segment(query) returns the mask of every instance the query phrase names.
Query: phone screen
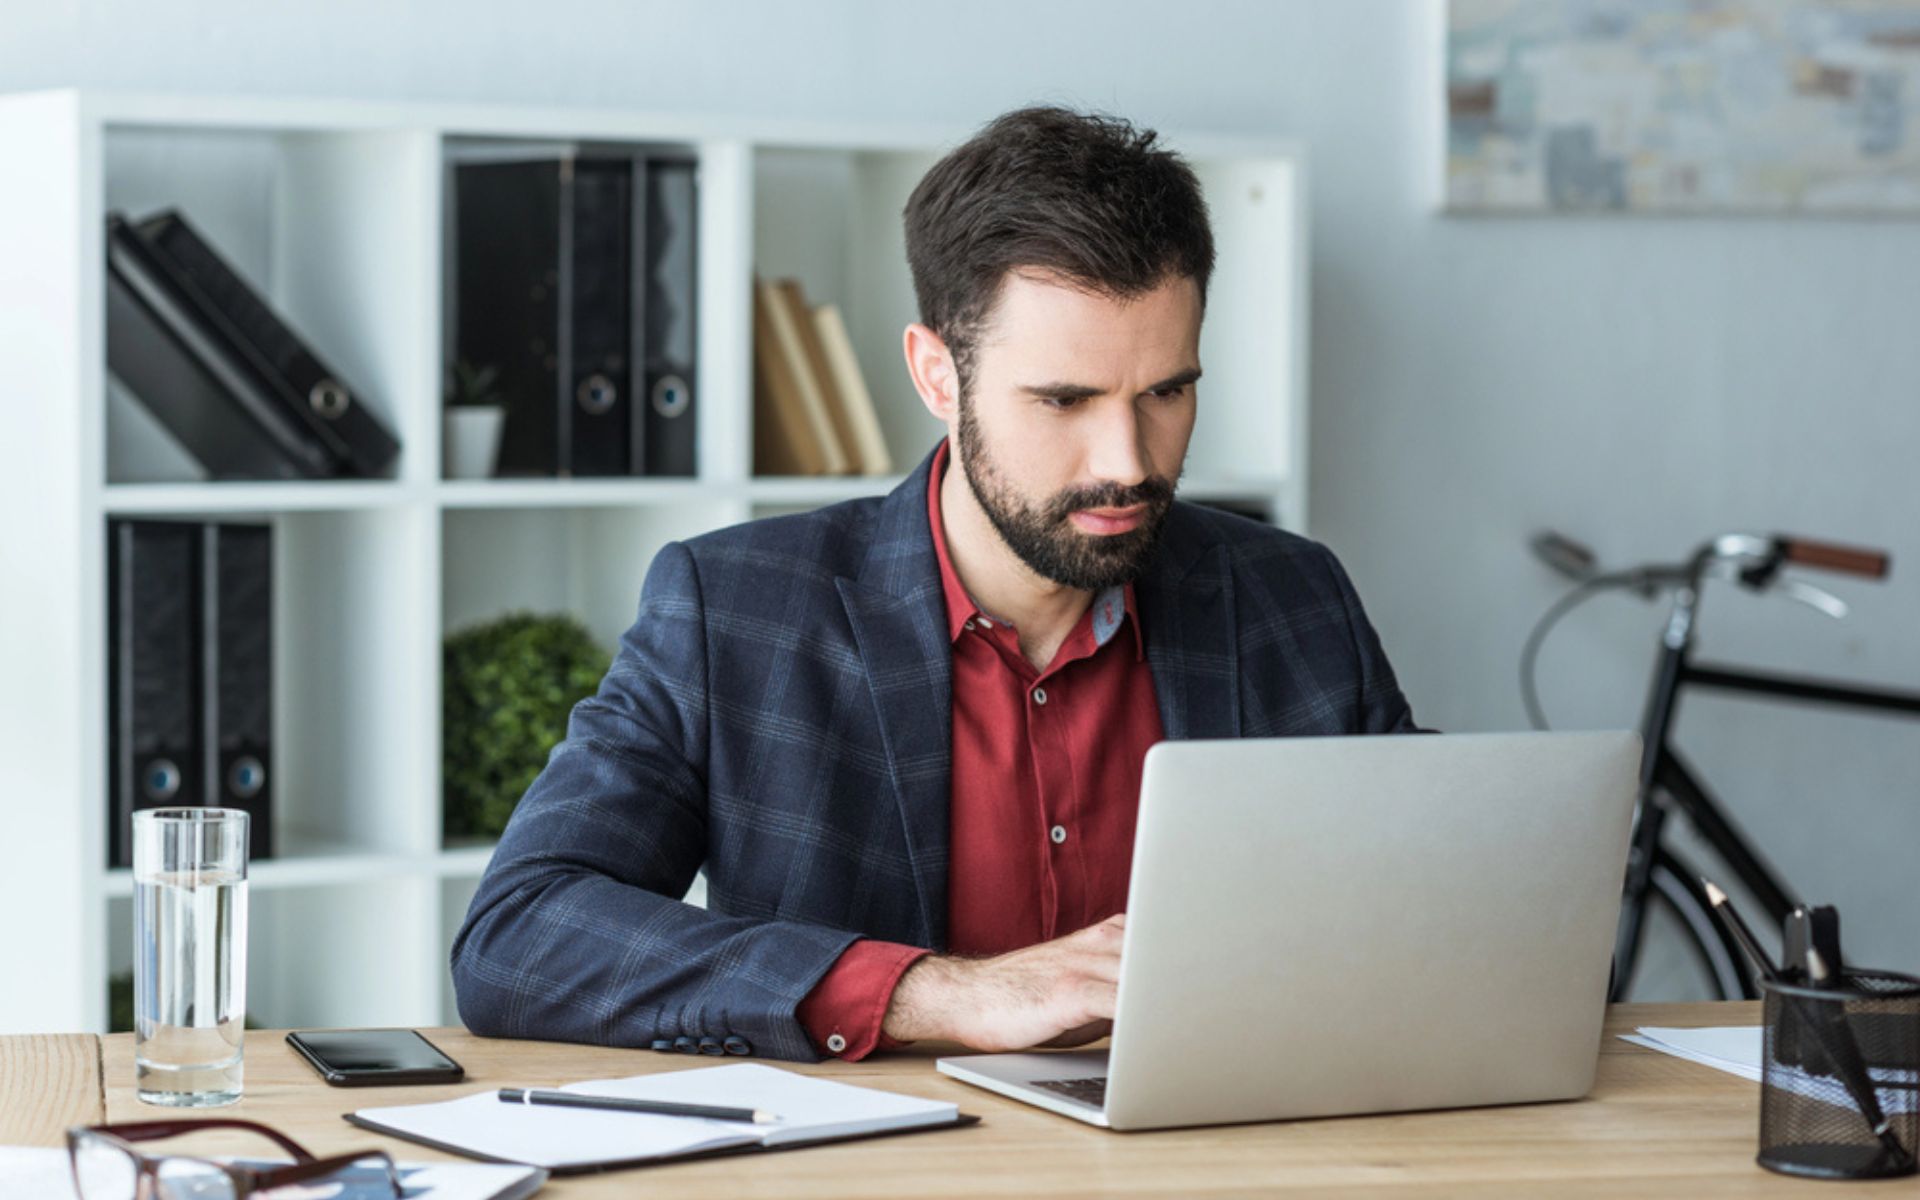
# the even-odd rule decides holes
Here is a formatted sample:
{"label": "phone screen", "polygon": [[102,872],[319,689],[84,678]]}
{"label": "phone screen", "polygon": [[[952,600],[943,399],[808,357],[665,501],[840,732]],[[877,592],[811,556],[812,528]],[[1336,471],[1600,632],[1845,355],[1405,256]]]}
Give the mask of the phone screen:
{"label": "phone screen", "polygon": [[374,1030],[303,1031],[290,1036],[326,1069],[347,1073],[379,1073],[403,1071],[460,1071],[460,1066],[411,1029]]}

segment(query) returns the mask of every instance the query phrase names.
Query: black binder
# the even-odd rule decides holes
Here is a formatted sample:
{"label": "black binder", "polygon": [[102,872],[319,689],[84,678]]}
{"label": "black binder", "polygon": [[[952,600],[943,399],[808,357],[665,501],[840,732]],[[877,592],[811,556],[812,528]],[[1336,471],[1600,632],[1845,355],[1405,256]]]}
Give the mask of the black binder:
{"label": "black binder", "polygon": [[131,866],[131,816],[136,809],[201,803],[205,795],[200,716],[201,615],[197,525],[119,520],[109,522],[108,770],[109,802],[108,866]]}
{"label": "black binder", "polygon": [[656,158],[647,163],[642,225],[645,232],[640,283],[635,287],[641,298],[635,351],[642,361],[643,417],[635,423],[634,469],[647,475],[691,476],[696,473],[696,422],[697,172],[694,161]]}
{"label": "black binder", "polygon": [[337,473],[336,457],[286,410],[273,386],[209,314],[184,281],[120,214],[110,214],[107,221],[107,343],[109,368],[215,478],[242,479],[325,478]]}
{"label": "black binder", "polygon": [[561,164],[562,315],[559,332],[565,394],[558,400],[563,409],[570,404],[568,469],[575,476],[628,475],[634,412],[630,301],[634,256],[633,203],[634,164],[628,160],[579,158]]}
{"label": "black binder", "polygon": [[455,165],[455,355],[477,371],[492,367],[506,413],[497,469],[500,475],[693,475],[696,469],[694,403],[696,342],[697,222],[696,164],[690,159],[605,152],[582,152],[527,160],[466,162]]}
{"label": "black binder", "polygon": [[202,627],[213,636],[211,652],[203,656],[207,677],[203,684],[205,732],[204,756],[208,803],[249,812],[249,854],[255,861],[272,856],[273,713],[272,530],[268,525],[212,524],[202,529],[202,573],[206,607]]}
{"label": "black binder", "polygon": [[633,403],[632,303],[634,162],[630,157],[572,155],[518,161],[461,163],[456,166],[456,356],[478,369],[495,368],[497,389],[506,410],[496,472],[502,475],[625,475],[632,469]]}
{"label": "black binder", "polygon": [[203,307],[214,309],[225,319],[227,333],[253,359],[260,374],[279,392],[282,405],[353,475],[372,478],[385,477],[399,452],[399,443],[334,370],[327,366],[195,231],[178,211],[166,210],[139,223],[137,229]]}
{"label": "black binder", "polygon": [[118,519],[109,522],[108,668],[108,866],[131,866],[131,815],[144,808],[210,805],[243,809],[250,814],[249,853],[255,860],[270,857],[272,842],[272,534],[269,526]]}

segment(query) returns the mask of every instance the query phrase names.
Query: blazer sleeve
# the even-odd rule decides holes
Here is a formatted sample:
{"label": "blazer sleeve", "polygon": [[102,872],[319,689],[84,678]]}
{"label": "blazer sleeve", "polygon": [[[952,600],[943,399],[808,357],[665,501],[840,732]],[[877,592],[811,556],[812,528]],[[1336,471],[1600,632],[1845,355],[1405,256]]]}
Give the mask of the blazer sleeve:
{"label": "blazer sleeve", "polygon": [[638,614],[598,692],[574,707],[566,735],[515,810],[452,944],[451,966],[460,1017],[477,1034],[633,1046],[684,1036],[744,1039],[751,1053],[798,1061],[821,1058],[795,1016],[796,1006],[858,935],[810,923],[729,917],[681,902],[706,855],[709,819],[706,784],[710,734],[706,634],[697,567],[687,547],[673,542],[657,555],[647,574]]}
{"label": "blazer sleeve", "polygon": [[1345,609],[1360,678],[1359,703],[1354,732],[1364,734],[1393,734],[1438,732],[1420,727],[1414,719],[1410,705],[1400,688],[1377,633],[1367,617],[1350,577],[1331,550],[1325,550],[1324,556]]}

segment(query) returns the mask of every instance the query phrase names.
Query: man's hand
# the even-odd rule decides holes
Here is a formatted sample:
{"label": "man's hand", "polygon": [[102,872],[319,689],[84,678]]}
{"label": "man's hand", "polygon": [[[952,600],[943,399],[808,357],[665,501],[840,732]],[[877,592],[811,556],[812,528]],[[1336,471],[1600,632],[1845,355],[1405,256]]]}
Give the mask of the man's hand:
{"label": "man's hand", "polygon": [[1079,1045],[1108,1035],[1114,1013],[1125,914],[1119,914],[1062,938],[990,958],[925,957],[908,969],[897,984],[883,1021],[884,1034],[901,1041],[932,1039],[956,1041],[972,1048],[991,1052]]}

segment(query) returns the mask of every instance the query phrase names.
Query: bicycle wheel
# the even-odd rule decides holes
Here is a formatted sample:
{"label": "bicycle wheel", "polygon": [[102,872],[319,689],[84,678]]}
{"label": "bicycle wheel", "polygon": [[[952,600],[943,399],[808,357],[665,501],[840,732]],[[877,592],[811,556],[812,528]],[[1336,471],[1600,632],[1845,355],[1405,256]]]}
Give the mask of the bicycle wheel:
{"label": "bicycle wheel", "polygon": [[1693,1001],[1749,998],[1754,992],[1742,953],[1715,916],[1694,868],[1664,847],[1658,851],[1651,875],[1639,956],[1622,998],[1631,1001]]}

